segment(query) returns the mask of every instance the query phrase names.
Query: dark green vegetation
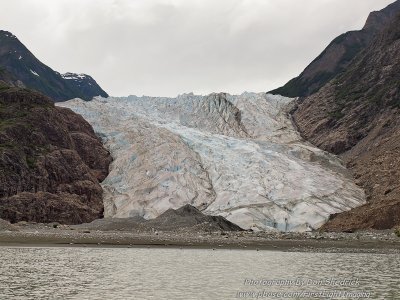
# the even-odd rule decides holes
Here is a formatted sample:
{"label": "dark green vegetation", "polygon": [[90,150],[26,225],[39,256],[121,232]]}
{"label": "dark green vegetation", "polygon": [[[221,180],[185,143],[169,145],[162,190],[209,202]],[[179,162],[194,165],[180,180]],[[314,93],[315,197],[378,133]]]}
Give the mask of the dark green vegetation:
{"label": "dark green vegetation", "polygon": [[327,83],[341,73],[345,71],[351,62],[356,56],[370,45],[375,36],[381,33],[384,29],[393,19],[400,10],[400,2],[398,0],[381,11],[371,13],[363,29],[359,31],[351,31],[341,35],[333,40],[319,56],[307,66],[305,70],[297,77],[291,80],[282,87],[270,91],[270,93],[283,95],[289,97],[303,97],[311,95],[316,92]]}
{"label": "dark green vegetation", "polygon": [[56,101],[62,101],[74,98],[81,98],[86,100],[90,100],[95,96],[101,96],[106,97],[108,96],[100,87],[93,78],[87,75],[67,74],[62,75],[42,63],[12,34],[6,31],[0,31],[0,76],[10,85],[34,89],[52,98]]}
{"label": "dark green vegetation", "polygon": [[100,141],[95,135],[90,125],[80,116],[68,109],[55,107],[51,99],[35,91],[21,88],[4,86],[0,91],[0,218],[13,222],[24,221],[49,222],[57,222],[71,224],[91,221],[101,216],[103,211],[102,190],[98,183],[108,175],[108,166],[111,161],[110,155],[102,146]]}

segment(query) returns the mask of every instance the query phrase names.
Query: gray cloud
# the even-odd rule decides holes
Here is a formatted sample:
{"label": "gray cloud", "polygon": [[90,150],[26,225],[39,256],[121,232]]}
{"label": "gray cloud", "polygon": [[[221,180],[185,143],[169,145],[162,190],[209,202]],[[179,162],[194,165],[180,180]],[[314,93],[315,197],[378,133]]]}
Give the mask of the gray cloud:
{"label": "gray cloud", "polygon": [[93,76],[104,89],[112,95],[119,96],[134,94],[138,95],[173,96],[183,92],[207,93],[215,91],[238,93],[245,91],[265,91],[279,86],[300,73],[309,62],[318,55],[333,38],[347,30],[361,29],[369,12],[381,9],[395,0],[155,0],[14,0],[2,3],[0,14],[0,28],[11,31],[41,60],[52,68],[61,72],[69,71],[87,73]]}

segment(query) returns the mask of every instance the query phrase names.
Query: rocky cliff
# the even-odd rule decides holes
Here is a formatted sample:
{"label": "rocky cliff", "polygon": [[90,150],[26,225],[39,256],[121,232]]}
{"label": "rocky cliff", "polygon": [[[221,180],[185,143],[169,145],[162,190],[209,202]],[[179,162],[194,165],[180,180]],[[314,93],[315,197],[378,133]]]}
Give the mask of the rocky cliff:
{"label": "rocky cliff", "polygon": [[398,0],[380,11],[372,12],[369,16],[362,30],[356,31],[350,31],[341,35],[332,41],[327,47],[315,60],[311,62],[299,76],[291,80],[283,86],[270,92],[270,93],[283,95],[289,97],[309,96],[317,91],[337,75],[347,69],[352,59],[370,45],[375,35],[380,34],[385,27],[392,22],[394,18],[400,11],[400,1]]}
{"label": "rocky cliff", "polygon": [[56,101],[62,101],[74,98],[81,98],[86,100],[90,100],[95,96],[99,96],[108,97],[107,93],[103,91],[93,78],[85,74],[77,74],[71,73],[61,74],[53,70],[41,62],[20,42],[16,36],[9,32],[0,30],[0,72],[8,72],[9,81],[8,84],[37,90],[55,100]]}
{"label": "rocky cliff", "polygon": [[0,88],[0,218],[14,222],[23,221],[50,222],[55,221],[68,224],[87,222],[102,216],[103,212],[102,191],[100,183],[107,175],[111,158],[109,154],[103,147],[90,125],[80,116],[65,108],[55,107],[52,100],[37,92],[19,88],[5,86],[4,82],[11,78],[3,78],[3,84]]}
{"label": "rocky cliff", "polygon": [[345,71],[338,75],[316,93],[304,99],[300,99],[298,107],[293,116],[294,120],[303,136],[319,147],[336,154],[341,154],[347,164],[353,171],[358,184],[364,188],[367,194],[367,204],[351,211],[337,215],[323,227],[327,230],[353,230],[361,228],[387,229],[400,224],[400,114],[400,14],[390,20],[392,20],[370,44],[366,49],[359,53],[347,67]]}

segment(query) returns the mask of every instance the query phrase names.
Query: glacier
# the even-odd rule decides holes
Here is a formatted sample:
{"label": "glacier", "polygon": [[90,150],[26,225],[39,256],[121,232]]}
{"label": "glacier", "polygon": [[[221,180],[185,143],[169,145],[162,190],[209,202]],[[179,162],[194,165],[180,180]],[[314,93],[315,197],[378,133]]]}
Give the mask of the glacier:
{"label": "glacier", "polygon": [[293,99],[262,93],[245,93],[238,95],[215,93],[207,95],[182,94],[175,98],[142,96],[95,98],[91,101],[76,99],[56,104],[71,109],[85,118],[93,127],[111,153],[114,159],[108,177],[103,181],[105,216],[121,218],[141,216],[147,219],[154,218],[170,208],[175,209],[190,203],[208,215],[220,215],[245,229],[291,231],[307,231],[317,229],[327,221],[330,215],[348,210],[366,203],[364,193],[354,182],[339,158],[317,148],[303,140],[293,125],[288,112],[294,105]]}

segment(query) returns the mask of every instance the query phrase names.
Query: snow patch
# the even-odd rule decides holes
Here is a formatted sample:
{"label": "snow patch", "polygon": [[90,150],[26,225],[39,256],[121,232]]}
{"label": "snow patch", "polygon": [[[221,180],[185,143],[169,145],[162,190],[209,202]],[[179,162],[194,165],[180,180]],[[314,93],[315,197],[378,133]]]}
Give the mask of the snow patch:
{"label": "snow patch", "polygon": [[67,80],[76,80],[83,79],[87,78],[87,75],[85,74],[81,74],[71,73],[70,72],[60,75],[63,76],[61,77]]}
{"label": "snow patch", "polygon": [[34,75],[40,77],[40,75],[36,72],[30,69],[30,72]]}
{"label": "snow patch", "polygon": [[11,34],[9,34],[5,33],[4,36],[6,37],[17,38],[15,35]]}

